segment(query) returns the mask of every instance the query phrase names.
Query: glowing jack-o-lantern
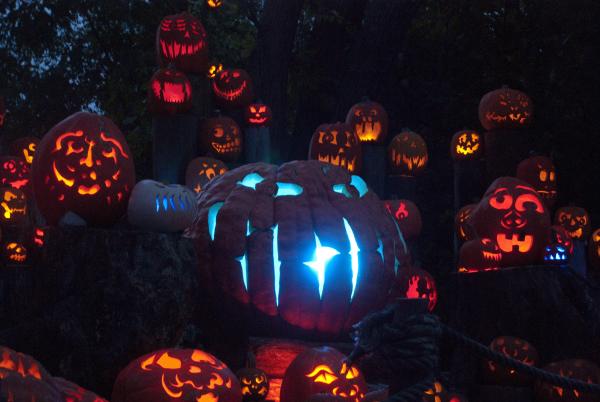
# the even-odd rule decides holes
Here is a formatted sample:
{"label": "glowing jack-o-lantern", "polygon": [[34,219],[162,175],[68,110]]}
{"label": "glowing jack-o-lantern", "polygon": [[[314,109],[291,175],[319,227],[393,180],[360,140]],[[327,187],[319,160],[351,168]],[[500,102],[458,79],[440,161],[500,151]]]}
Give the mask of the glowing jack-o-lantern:
{"label": "glowing jack-o-lantern", "polygon": [[422,400],[424,402],[445,402],[449,399],[446,391],[441,382],[435,380],[429,389],[424,391],[424,394]]}
{"label": "glowing jack-o-lantern", "polygon": [[200,20],[187,11],[179,14],[166,16],[161,21],[156,34],[156,47],[159,63],[163,68],[173,63],[178,70],[188,73],[202,74],[206,73],[208,66],[209,52],[206,32]]}
{"label": "glowing jack-o-lantern", "polygon": [[240,382],[244,402],[256,402],[265,400],[269,391],[269,381],[266,373],[262,370],[255,368],[245,368],[237,372],[237,376]]}
{"label": "glowing jack-o-lantern", "polygon": [[0,222],[4,225],[19,225],[26,221],[27,217],[27,201],[25,193],[20,190],[9,188],[0,188]]}
{"label": "glowing jack-o-lantern", "polygon": [[[491,342],[490,347],[493,351],[503,354],[524,364],[531,366],[536,366],[539,362],[539,356],[536,349],[528,342],[519,338],[508,336],[501,336],[496,338]],[[524,386],[532,383],[533,377],[529,376],[524,373],[491,360],[485,360],[482,365],[483,375],[487,383],[506,386]]]}
{"label": "glowing jack-o-lantern", "polygon": [[0,186],[9,186],[15,189],[20,189],[26,192],[29,190],[30,184],[30,166],[25,160],[25,159],[19,156],[4,156],[0,158]]}
{"label": "glowing jack-o-lantern", "polygon": [[131,153],[124,137],[116,125],[109,118],[86,112],[79,112],[70,116],[53,127],[43,138],[38,147],[32,169],[32,177],[37,205],[48,222],[54,226],[67,211],[73,212],[91,224],[110,225],[123,215],[127,206],[128,197],[135,181],[135,172]]}
{"label": "glowing jack-o-lantern", "polygon": [[253,84],[250,76],[245,70],[239,69],[224,69],[212,80],[212,87],[214,96],[217,104],[224,107],[239,107],[244,106],[250,103],[254,97]]}
{"label": "glowing jack-o-lantern", "polygon": [[420,235],[422,228],[422,221],[421,214],[416,204],[409,200],[388,200],[384,201],[384,204],[389,213],[394,217],[405,239],[415,239]]}
{"label": "glowing jack-o-lantern", "polygon": [[600,229],[596,229],[590,237],[588,245],[588,261],[591,267],[596,270],[600,270]]}
{"label": "glowing jack-o-lantern", "polygon": [[35,152],[40,140],[36,137],[22,137],[13,141],[9,147],[11,155],[18,156],[23,158],[27,164],[31,165],[33,162]]}
{"label": "glowing jack-o-lantern", "polygon": [[360,402],[367,391],[366,381],[358,368],[354,366],[350,366],[345,363],[345,356],[335,349],[329,347],[309,348],[298,355],[287,368],[282,384],[281,393],[281,402],[303,402],[308,400],[312,395],[319,394],[333,395],[341,400],[349,402]]}
{"label": "glowing jack-o-lantern", "polygon": [[392,173],[409,176],[413,176],[422,172],[426,167],[428,160],[428,155],[427,146],[424,140],[419,134],[409,131],[405,131],[395,136],[388,147],[388,152],[389,166]]}
{"label": "glowing jack-o-lantern", "polygon": [[252,126],[268,126],[272,119],[272,112],[270,107],[265,104],[258,102],[260,103],[253,103],[249,105],[245,108],[245,121],[247,125]]}
{"label": "glowing jack-o-lantern", "polygon": [[461,248],[459,254],[458,271],[462,273],[470,273],[499,270],[502,254],[500,249],[496,243],[490,239],[487,238],[470,240],[464,243]]}
{"label": "glowing jack-o-lantern", "polygon": [[191,225],[195,216],[195,195],[189,188],[179,185],[167,185],[151,180],[142,180],[136,184],[129,199],[128,208],[128,220],[133,225],[145,229],[163,232],[170,232],[181,231]]}
{"label": "glowing jack-o-lantern", "polygon": [[437,287],[434,278],[426,270],[414,267],[407,267],[400,273],[392,290],[392,298],[426,299],[428,306],[428,310],[432,312],[437,303]]}
{"label": "glowing jack-o-lantern", "polygon": [[538,193],[527,183],[512,177],[502,177],[495,180],[490,186],[473,212],[469,221],[478,237],[491,239],[496,243],[502,252],[501,267],[516,266],[542,262],[545,249],[550,237],[550,217],[547,209]]}
{"label": "glowing jack-o-lantern", "polygon": [[549,265],[565,265],[569,262],[570,255],[567,249],[562,245],[555,243],[548,244],[545,249],[544,262]]}
{"label": "glowing jack-o-lantern", "polygon": [[520,162],[517,168],[517,177],[533,186],[545,202],[548,207],[552,208],[557,198],[557,190],[556,169],[551,159],[544,156],[534,156]]}
{"label": "glowing jack-o-lantern", "polygon": [[27,250],[25,246],[21,243],[17,242],[6,242],[3,248],[4,259],[7,264],[15,264],[19,265],[25,263],[28,257]]}
{"label": "glowing jack-o-lantern", "polygon": [[572,206],[558,208],[555,214],[554,221],[554,225],[559,225],[565,228],[570,237],[575,240],[580,240],[588,238],[591,228],[591,223],[589,215],[584,208]]}
{"label": "glowing jack-o-lantern", "polygon": [[455,217],[455,228],[458,239],[462,241],[472,240],[474,237],[472,230],[468,223],[471,215],[477,204],[468,204],[460,208]]}
{"label": "glowing jack-o-lantern", "polygon": [[208,7],[213,9],[221,7],[223,3],[223,0],[207,0],[206,3]]}
{"label": "glowing jack-o-lantern", "polygon": [[236,161],[242,150],[242,138],[239,126],[233,119],[225,116],[219,116],[206,119],[200,127],[200,142],[205,152],[225,161]]}
{"label": "glowing jack-o-lantern", "polygon": [[241,402],[242,398],[240,386],[236,377],[225,364],[210,354],[197,349],[165,349],[144,355],[133,361],[119,373],[114,386],[111,401],[116,402],[165,402],[184,401],[207,402]]}
{"label": "glowing jack-o-lantern", "polygon": [[388,134],[388,115],[384,108],[378,103],[366,99],[350,108],[346,118],[346,123],[350,124],[361,142],[374,143],[383,144]]}
{"label": "glowing jack-o-lantern", "polygon": [[150,81],[148,88],[147,104],[149,112],[156,114],[173,114],[185,112],[192,108],[192,86],[185,74],[174,69],[168,68],[164,68],[155,72]]}
{"label": "glowing jack-o-lantern", "polygon": [[531,122],[533,118],[533,104],[530,98],[524,93],[520,91],[506,87],[489,92],[482,97],[479,106],[479,119],[481,124],[486,130],[505,129],[511,129],[527,127]]}
{"label": "glowing jack-o-lantern", "polygon": [[214,79],[223,69],[223,65],[220,63],[216,63],[210,65],[207,72],[207,77],[210,79]]}
{"label": "glowing jack-o-lantern", "polygon": [[361,147],[358,138],[350,125],[338,122],[334,124],[325,124],[318,126],[313,135],[310,143],[309,154],[309,159],[316,160],[337,166],[345,168],[350,172],[359,173],[362,165],[362,156]]}
{"label": "glowing jack-o-lantern", "polygon": [[[194,239],[199,253],[205,257],[201,267],[211,274],[224,296],[251,307],[255,313],[271,323],[284,321],[287,327],[279,329],[280,333],[309,332],[325,338],[334,338],[367,314],[385,303],[399,264],[406,258],[406,247],[396,225],[379,199],[359,176],[351,175],[347,170],[315,161],[295,161],[278,166],[261,163],[248,164],[228,172],[210,183],[198,196],[198,217],[186,234]],[[246,323],[250,331],[256,333],[264,331],[265,326],[254,326],[254,321]],[[278,331],[269,325],[270,333]],[[236,314],[237,309],[232,309],[231,314]]]}
{"label": "glowing jack-o-lantern", "polygon": [[191,189],[196,193],[201,192],[205,187],[209,181],[218,176],[222,175],[228,171],[227,166],[221,161],[217,159],[205,157],[199,157],[190,161],[186,169],[185,182],[186,186]]}
{"label": "glowing jack-o-lantern", "polygon": [[[564,377],[571,378],[592,384],[600,384],[600,369],[595,363],[581,359],[573,359],[550,363],[542,369]],[[597,402],[598,398],[597,394],[592,394],[576,389],[565,388],[547,383],[537,380],[535,388],[536,401],[553,402]]]}
{"label": "glowing jack-o-lantern", "polygon": [[462,130],[455,133],[451,141],[450,154],[454,160],[473,160],[479,158],[483,152],[482,138],[480,134],[472,130]]}

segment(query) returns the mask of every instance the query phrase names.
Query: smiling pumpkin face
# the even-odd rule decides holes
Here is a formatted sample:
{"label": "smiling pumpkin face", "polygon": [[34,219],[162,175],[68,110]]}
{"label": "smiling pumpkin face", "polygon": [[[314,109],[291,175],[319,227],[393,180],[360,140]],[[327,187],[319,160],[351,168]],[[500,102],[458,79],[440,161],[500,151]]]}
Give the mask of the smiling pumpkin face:
{"label": "smiling pumpkin face", "polygon": [[481,135],[475,131],[469,130],[462,130],[454,134],[451,143],[451,148],[450,152],[453,159],[458,160],[477,159],[482,153],[483,149],[481,141]]}
{"label": "smiling pumpkin face", "polygon": [[394,137],[388,148],[388,155],[390,170],[394,173],[409,176],[413,176],[422,172],[426,167],[428,160],[428,153],[427,146],[424,140],[419,134],[409,131],[404,131]]}
{"label": "smiling pumpkin face", "polygon": [[262,103],[254,103],[249,105],[245,109],[245,121],[247,125],[252,126],[267,126],[270,124],[272,117],[272,112],[269,106]]}
{"label": "smiling pumpkin face", "polygon": [[224,107],[239,107],[244,106],[250,103],[253,97],[253,86],[252,81],[249,75],[245,70],[239,69],[224,69],[213,79],[212,86],[214,96],[217,104]]}
{"label": "smiling pumpkin face", "polygon": [[200,130],[200,140],[205,152],[218,158],[224,161],[236,161],[242,150],[242,139],[239,126],[233,119],[225,116],[220,116],[207,119],[203,123]]}
{"label": "smiling pumpkin face", "polygon": [[494,181],[487,190],[477,207],[473,212],[470,222],[478,236],[494,240],[502,252],[501,267],[524,265],[543,261],[544,250],[550,236],[550,219],[549,214],[538,193],[528,184],[515,178],[507,177],[501,177]]}
{"label": "smiling pumpkin face", "polygon": [[565,228],[570,237],[575,240],[579,240],[586,239],[589,235],[591,228],[591,224],[589,215],[586,210],[580,207],[571,206],[567,207],[563,207],[558,209],[555,214],[554,223]]}
{"label": "smiling pumpkin face", "polygon": [[483,238],[481,239],[475,239],[465,242],[462,246],[459,253],[458,272],[465,273],[472,273],[498,270],[502,259],[502,252],[495,242],[488,238]]}
{"label": "smiling pumpkin face", "polygon": [[0,158],[0,186],[7,186],[16,189],[20,189],[28,193],[30,186],[30,166],[21,156],[5,156]]}
{"label": "smiling pumpkin face", "polygon": [[490,92],[483,96],[479,105],[479,116],[480,122],[486,130],[503,129],[511,129],[527,127],[531,123],[533,116],[533,104],[530,98],[524,93],[520,91],[505,87]]}

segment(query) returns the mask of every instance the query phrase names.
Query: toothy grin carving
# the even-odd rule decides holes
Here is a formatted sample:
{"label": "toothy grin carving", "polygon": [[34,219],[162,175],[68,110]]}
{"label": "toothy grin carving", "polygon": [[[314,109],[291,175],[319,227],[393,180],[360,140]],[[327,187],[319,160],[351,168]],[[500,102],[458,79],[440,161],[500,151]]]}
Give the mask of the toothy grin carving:
{"label": "toothy grin carving", "polygon": [[504,234],[506,233],[499,233],[496,238],[498,246],[503,252],[510,253],[514,251],[518,251],[520,253],[526,253],[530,251],[532,247],[533,243],[533,236],[520,233]]}
{"label": "toothy grin carving", "polygon": [[236,99],[240,97],[246,88],[247,86],[246,80],[242,82],[241,86],[235,89],[227,90],[222,90],[217,86],[217,82],[215,80],[213,83],[213,88],[216,95],[221,98],[231,101]]}
{"label": "toothy grin carving", "polygon": [[202,50],[205,46],[203,40],[195,44],[185,44],[175,41],[168,43],[162,39],[160,42],[163,55],[169,59],[173,59],[182,56],[193,55],[197,53]]}
{"label": "toothy grin carving", "polygon": [[212,142],[211,144],[214,150],[215,149],[219,154],[223,153],[226,153],[237,152],[241,150],[240,143],[239,139],[236,139],[236,140],[222,144],[216,142]]}
{"label": "toothy grin carving", "polygon": [[353,172],[356,166],[356,157],[350,158],[352,159],[347,159],[343,154],[339,154],[336,156],[332,156],[328,155],[318,154],[318,159],[319,161],[346,168],[348,171]]}

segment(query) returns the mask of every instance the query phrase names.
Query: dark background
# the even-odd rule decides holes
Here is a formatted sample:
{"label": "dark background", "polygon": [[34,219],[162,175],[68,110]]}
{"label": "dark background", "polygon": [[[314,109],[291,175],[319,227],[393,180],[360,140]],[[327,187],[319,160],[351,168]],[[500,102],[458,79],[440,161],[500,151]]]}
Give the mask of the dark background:
{"label": "dark background", "polygon": [[344,119],[347,109],[365,95],[383,104],[390,117],[390,138],[405,126],[421,133],[429,146],[430,162],[426,173],[418,179],[417,202],[424,218],[424,229],[418,245],[423,266],[439,274],[452,270],[453,183],[449,144],[452,133],[464,127],[480,129],[476,109],[481,95],[504,84],[527,92],[534,99],[536,120],[531,129],[537,151],[551,155],[557,165],[561,206],[572,202],[591,211],[593,227],[600,218],[599,140],[600,82],[597,78],[600,70],[600,4],[595,0],[228,0],[219,10],[208,10],[203,1],[79,0],[40,0],[32,2],[1,0],[0,5],[0,90],[6,99],[8,114],[0,135],[4,144],[16,137],[28,135],[42,136],[54,124],[78,110],[86,109],[110,115],[126,135],[135,156],[138,179],[151,176],[151,118],[145,111],[146,84],[156,67],[154,44],[156,27],[163,16],[188,9],[201,18],[208,32],[212,58],[227,66],[247,68],[254,79],[258,96],[272,107],[275,117],[272,129],[274,160],[305,159],[311,134],[318,124]]}

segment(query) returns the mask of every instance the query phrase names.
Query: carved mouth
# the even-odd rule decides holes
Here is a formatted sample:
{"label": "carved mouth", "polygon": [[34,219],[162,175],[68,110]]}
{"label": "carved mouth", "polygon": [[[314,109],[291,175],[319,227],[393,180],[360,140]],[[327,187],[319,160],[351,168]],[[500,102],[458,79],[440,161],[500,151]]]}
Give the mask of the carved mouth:
{"label": "carved mouth", "polygon": [[262,124],[266,122],[267,120],[267,118],[265,117],[257,117],[253,118],[250,118],[249,121],[250,123],[257,124]]}
{"label": "carved mouth", "polygon": [[392,161],[395,166],[400,166],[404,165],[410,171],[419,168],[424,167],[427,162],[428,158],[427,156],[411,156],[399,153],[394,149],[392,149]]}
{"label": "carved mouth", "polygon": [[189,92],[185,86],[181,84],[167,82],[163,82],[162,84],[158,81],[154,81],[152,84],[153,91],[156,97],[168,103],[172,103],[179,104],[184,103],[188,98],[188,94]]}
{"label": "carved mouth", "polygon": [[181,43],[177,41],[173,41],[168,43],[164,40],[160,40],[161,47],[163,56],[169,59],[173,59],[182,56],[191,56],[195,54],[204,49],[205,45],[203,40],[201,40],[195,44],[187,44]]}
{"label": "carved mouth", "polygon": [[246,81],[243,81],[240,87],[234,89],[226,90],[221,90],[217,85],[217,81],[213,81],[213,87],[214,91],[217,96],[226,100],[231,101],[236,99],[240,97],[246,88]]}
{"label": "carved mouth", "polygon": [[368,121],[363,118],[362,122],[355,124],[355,130],[358,137],[363,141],[372,141],[377,139],[377,137],[381,132],[381,123],[377,121],[376,122]]}
{"label": "carved mouth", "polygon": [[19,189],[27,185],[29,181],[28,179],[20,179],[22,180],[17,180],[10,182],[10,186],[14,188]]}
{"label": "carved mouth", "polygon": [[502,257],[501,253],[495,252],[493,252],[483,251],[483,256],[486,261],[495,262],[496,262],[500,261]]}
{"label": "carved mouth", "polygon": [[236,140],[222,144],[216,142],[212,142],[211,144],[213,148],[214,149],[220,154],[237,152],[241,151],[241,149],[239,139],[236,139]]}
{"label": "carved mouth", "polygon": [[476,144],[472,146],[468,146],[468,145],[464,147],[460,145],[456,145],[456,151],[458,154],[467,155],[475,153],[479,148],[479,144]]}
{"label": "carved mouth", "polygon": [[499,247],[503,252],[508,253],[516,252],[521,253],[526,253],[530,251],[533,245],[533,236],[520,233],[513,233],[509,235],[504,233],[499,233],[496,237],[496,241]]}
{"label": "carved mouth", "polygon": [[348,171],[353,172],[356,167],[356,157],[350,158],[351,159],[346,158],[343,154],[339,154],[334,156],[318,154],[317,156],[319,161],[331,164],[331,165],[343,167],[347,169]]}
{"label": "carved mouth", "polygon": [[24,261],[26,257],[22,255],[11,255],[9,258],[10,260],[18,262],[22,262]]}
{"label": "carved mouth", "polygon": [[582,237],[583,235],[583,230],[582,228],[578,228],[573,231],[568,230],[568,233],[572,239],[578,239]]}
{"label": "carved mouth", "polygon": [[555,199],[557,195],[557,191],[555,190],[537,190],[538,194],[544,199]]}

